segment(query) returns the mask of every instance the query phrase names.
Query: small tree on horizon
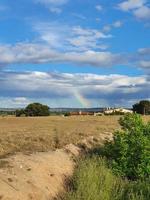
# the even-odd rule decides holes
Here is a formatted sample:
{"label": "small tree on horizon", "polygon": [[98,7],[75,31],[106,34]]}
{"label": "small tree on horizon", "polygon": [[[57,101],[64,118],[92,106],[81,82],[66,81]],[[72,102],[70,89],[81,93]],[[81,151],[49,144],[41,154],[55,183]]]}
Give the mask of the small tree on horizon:
{"label": "small tree on horizon", "polygon": [[139,114],[141,114],[145,115],[150,114],[150,101],[146,100],[144,100],[140,101],[140,102],[133,105],[133,111]]}
{"label": "small tree on horizon", "polygon": [[49,107],[46,105],[45,105],[38,103],[32,103],[28,105],[25,109],[26,116],[48,116],[49,114]]}
{"label": "small tree on horizon", "polygon": [[17,110],[16,112],[16,116],[19,117],[23,115],[28,116],[49,116],[49,107],[46,105],[45,105],[38,103],[32,103],[28,105],[25,109]]}

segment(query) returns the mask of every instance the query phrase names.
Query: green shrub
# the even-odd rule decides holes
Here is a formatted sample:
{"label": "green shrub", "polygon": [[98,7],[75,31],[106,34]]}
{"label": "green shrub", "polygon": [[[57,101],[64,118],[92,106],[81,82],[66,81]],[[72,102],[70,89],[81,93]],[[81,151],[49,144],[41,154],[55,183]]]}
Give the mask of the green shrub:
{"label": "green shrub", "polygon": [[23,109],[19,109],[21,110],[16,110],[16,117],[19,117],[26,116],[25,110]]}
{"label": "green shrub", "polygon": [[111,169],[108,169],[106,162],[106,161],[98,156],[91,157],[89,157],[79,162],[79,165],[74,174],[72,181],[72,187],[63,199],[66,200],[149,200],[150,198],[150,189],[149,185],[144,182],[139,181],[137,182],[131,182],[127,180],[124,180],[116,176],[112,173]]}
{"label": "green shrub", "polygon": [[69,111],[68,113],[67,111],[64,115],[65,117],[69,117],[70,115]]}
{"label": "green shrub", "polygon": [[140,116],[141,115],[133,114],[128,114],[126,115],[120,119],[120,124],[122,127],[122,131],[119,131],[115,132],[113,141],[106,144],[105,147],[105,154],[110,160],[111,158],[111,165],[113,169],[114,172],[121,175],[133,180],[141,179],[145,179],[149,177],[150,173],[150,146],[149,148],[150,142],[150,123],[146,124],[144,124]]}

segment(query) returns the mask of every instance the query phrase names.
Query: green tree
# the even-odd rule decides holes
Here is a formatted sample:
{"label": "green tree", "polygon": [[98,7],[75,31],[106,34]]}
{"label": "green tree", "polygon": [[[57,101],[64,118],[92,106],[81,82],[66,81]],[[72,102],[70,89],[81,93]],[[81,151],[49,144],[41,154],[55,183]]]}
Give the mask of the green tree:
{"label": "green tree", "polygon": [[43,105],[39,103],[31,103],[33,104],[29,104],[25,109],[26,116],[48,116],[49,114],[49,107],[47,105]]}
{"label": "green tree", "polygon": [[140,101],[140,102],[133,105],[133,111],[139,114],[150,114],[150,101],[146,100],[144,100]]}
{"label": "green tree", "polygon": [[26,116],[25,110],[23,109],[19,109],[21,110],[16,110],[16,117]]}
{"label": "green tree", "polygon": [[108,142],[105,147],[105,155],[111,159],[111,164],[113,169],[115,173],[128,177],[130,179],[134,180],[141,179],[145,179],[149,177],[150,175],[150,146],[149,148],[150,140],[150,123],[144,124],[139,114],[128,114],[121,118],[120,121],[120,125],[122,126],[122,130],[120,131],[115,132],[114,136],[114,140],[112,142]]}
{"label": "green tree", "polygon": [[49,111],[49,107],[47,105],[43,105],[39,103],[31,103],[33,104],[29,104],[25,109],[17,110],[16,111],[16,117],[25,116],[49,116],[50,112]]}

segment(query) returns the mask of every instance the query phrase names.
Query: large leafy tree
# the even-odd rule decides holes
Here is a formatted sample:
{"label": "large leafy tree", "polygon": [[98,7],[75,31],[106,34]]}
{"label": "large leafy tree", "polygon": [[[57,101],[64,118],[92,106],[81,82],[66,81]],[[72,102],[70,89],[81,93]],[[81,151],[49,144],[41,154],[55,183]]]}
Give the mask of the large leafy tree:
{"label": "large leafy tree", "polygon": [[25,109],[19,110],[16,111],[16,115],[17,117],[24,116],[24,115],[27,116],[48,116],[49,114],[49,107],[46,105],[45,105],[38,103],[31,103],[33,104],[29,104]]}
{"label": "large leafy tree", "polygon": [[33,104],[29,104],[25,109],[25,112],[27,116],[48,116],[49,114],[49,107],[46,105],[45,105],[38,103],[31,103]]}
{"label": "large leafy tree", "polygon": [[133,111],[139,114],[150,114],[150,101],[146,100],[144,100],[140,101],[140,102],[133,105]]}

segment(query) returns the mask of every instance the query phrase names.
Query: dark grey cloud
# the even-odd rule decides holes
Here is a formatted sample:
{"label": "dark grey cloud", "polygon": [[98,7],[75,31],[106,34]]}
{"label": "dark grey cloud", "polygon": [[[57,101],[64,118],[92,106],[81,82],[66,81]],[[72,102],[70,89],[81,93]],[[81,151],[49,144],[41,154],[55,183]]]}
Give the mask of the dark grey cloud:
{"label": "dark grey cloud", "polygon": [[121,75],[108,75],[84,74],[79,74],[59,73],[33,72],[6,72],[2,71],[4,72],[0,72],[0,87],[1,97],[6,98],[20,98],[23,102],[25,100],[21,98],[29,99],[34,98],[38,101],[42,98],[48,99],[50,104],[52,99],[59,100],[65,99],[65,106],[73,99],[75,99],[77,94],[90,101],[93,105],[95,101],[97,102],[101,100],[105,101],[106,105],[110,104],[114,105],[116,101],[121,104],[123,102],[126,106],[126,104],[134,99],[150,98],[149,94],[150,82],[147,76],[141,76],[133,77]]}

